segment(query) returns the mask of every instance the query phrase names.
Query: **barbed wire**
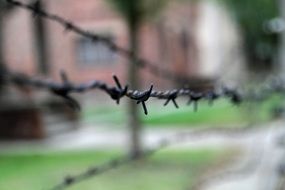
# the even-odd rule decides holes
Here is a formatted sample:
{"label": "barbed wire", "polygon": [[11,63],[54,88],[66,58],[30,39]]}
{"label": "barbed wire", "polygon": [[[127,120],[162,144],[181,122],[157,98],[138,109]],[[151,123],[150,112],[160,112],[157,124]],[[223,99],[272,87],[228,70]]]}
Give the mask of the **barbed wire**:
{"label": "barbed wire", "polygon": [[104,82],[103,81],[95,80],[88,82],[79,84],[75,84],[69,80],[67,74],[63,71],[59,72],[63,83],[59,83],[52,81],[33,78],[21,73],[13,73],[8,71],[2,74],[5,81],[15,84],[19,86],[26,86],[44,89],[49,91],[58,96],[64,99],[68,104],[70,106],[76,110],[80,110],[80,104],[70,95],[73,93],[82,93],[93,90],[97,89],[103,91],[109,95],[118,105],[121,98],[126,97],[132,100],[137,102],[137,104],[141,104],[145,114],[148,114],[146,103],[150,98],[154,98],[158,99],[165,100],[164,106],[167,106],[171,101],[177,109],[179,107],[176,101],[177,97],[186,97],[189,99],[187,105],[193,104],[195,112],[198,108],[198,102],[202,100],[208,100],[210,106],[215,101],[221,98],[226,98],[235,105],[239,105],[242,101],[242,97],[237,90],[231,89],[225,87],[220,90],[211,90],[203,92],[196,92],[192,90],[188,89],[175,89],[163,91],[157,91],[153,89],[153,85],[151,85],[149,89],[145,91],[133,90],[128,90],[128,85],[122,86],[119,80],[116,75],[112,75],[116,85],[115,86],[111,86]]}
{"label": "barbed wire", "polygon": [[241,93],[241,90],[225,87],[217,88],[212,90],[196,91],[184,88],[161,91],[154,90],[154,86],[152,84],[148,90],[143,91],[137,90],[130,90],[127,85],[122,85],[116,75],[112,75],[116,86],[112,86],[100,80],[94,80],[79,84],[76,84],[72,82],[64,71],[60,72],[62,83],[30,77],[22,73],[14,73],[8,70],[4,72],[0,73],[1,78],[8,82],[12,83],[18,86],[25,86],[44,89],[64,99],[70,107],[76,110],[80,110],[80,103],[72,97],[71,93],[82,93],[94,90],[100,90],[108,94],[110,98],[119,104],[121,99],[125,97],[137,102],[137,104],[141,104],[145,114],[148,114],[146,103],[150,98],[155,98],[161,100],[165,100],[164,106],[167,106],[171,101],[176,108],[180,108],[175,100],[180,97],[188,98],[187,105],[193,105],[194,111],[198,111],[198,102],[207,100],[210,106],[219,99],[227,99],[234,105],[239,105],[243,102],[248,101],[263,101],[268,98],[273,94],[276,93],[284,95],[285,90],[284,86],[285,83],[281,80],[276,79],[263,85],[263,87],[258,90]]}
{"label": "barbed wire", "polygon": [[[247,95],[241,96],[237,90],[224,87],[219,90],[214,89],[204,92],[196,92],[187,88],[167,90],[168,91],[157,91],[153,90],[153,84],[147,91],[129,90],[127,85],[123,87],[116,76],[113,77],[117,86],[110,86],[103,82],[96,80],[77,85],[72,83],[64,72],[61,72],[62,84],[53,82],[30,78],[22,74],[14,74],[7,72],[3,74],[13,82],[17,84],[33,86],[40,88],[44,88],[65,99],[68,104],[73,108],[79,110],[81,105],[69,94],[74,93],[82,93],[90,90],[97,89],[105,91],[109,96],[119,104],[121,98],[127,97],[142,105],[145,114],[149,114],[145,103],[151,98],[166,99],[165,106],[172,102],[176,108],[179,108],[176,99],[182,96],[189,98],[188,105],[193,104],[195,112],[198,108],[198,102],[201,100],[208,100],[210,105],[216,100],[222,98],[228,98],[233,104],[238,105],[245,99],[250,99],[261,100],[267,97],[274,92],[283,92],[284,90],[283,85],[270,84],[269,88],[267,87],[260,92],[251,92]],[[9,3],[15,6],[26,9],[32,12],[34,16],[40,16],[58,23],[66,29],[74,32],[80,35],[90,39],[94,42],[102,42],[108,46],[111,50],[116,52],[129,58],[133,56],[133,51],[120,47],[108,38],[86,31],[69,21],[62,18],[57,15],[49,13],[38,7],[35,3],[30,4],[26,4],[19,1],[11,0],[5,0]],[[181,78],[181,74],[177,75],[172,73],[171,71],[165,70],[161,71],[159,67],[143,59],[139,59],[138,62],[140,66],[149,68],[149,70],[158,76],[159,73],[163,73],[163,76],[168,79],[175,78],[179,81],[184,83],[190,80]],[[8,73],[11,76],[7,76]]]}
{"label": "barbed wire", "polygon": [[[31,11],[34,17],[42,17],[60,24],[60,25],[64,27],[65,31],[71,31],[90,40],[95,43],[98,42],[105,44],[112,51],[128,59],[133,58],[134,51],[121,47],[115,43],[109,38],[85,30],[71,22],[55,14],[48,13],[48,12],[42,9],[38,6],[36,6],[36,1],[30,4],[26,4],[22,2],[13,0],[5,0],[9,3],[15,6]],[[193,79],[186,76],[181,75],[181,73],[172,73],[174,72],[157,66],[158,64],[153,63],[145,59],[138,57],[136,61],[136,65],[142,68],[149,69],[147,70],[155,76],[158,76],[167,80],[171,80],[177,83],[188,84],[192,84]]]}
{"label": "barbed wire", "polygon": [[194,138],[199,139],[204,137],[208,137],[210,135],[232,136],[232,135],[236,136],[240,136],[252,132],[256,130],[256,128],[241,127],[239,128],[232,128],[232,129],[220,127],[221,128],[208,128],[191,131],[178,133],[174,135],[167,137],[163,138],[156,143],[157,145],[152,148],[147,149],[143,151],[140,155],[132,156],[134,155],[127,155],[116,158],[106,162],[101,165],[89,167],[81,173],[71,176],[71,175],[64,178],[64,180],[50,189],[51,190],[62,190],[79,183],[83,181],[107,172],[111,170],[131,163],[139,160],[147,158],[164,149],[180,143],[186,142],[189,140],[193,140]]}
{"label": "barbed wire", "polygon": [[[186,88],[180,89],[173,89],[165,91],[156,91],[152,84],[147,91],[130,90],[127,85],[122,85],[117,76],[113,76],[115,84],[114,86],[109,85],[103,81],[95,80],[80,84],[76,84],[69,80],[68,75],[63,71],[60,72],[62,83],[52,81],[33,78],[21,73],[14,73],[10,71],[0,72],[0,77],[7,81],[20,86],[26,86],[45,89],[62,98],[74,109],[79,110],[81,105],[72,97],[72,93],[82,93],[96,89],[106,92],[118,105],[121,99],[125,97],[137,102],[137,104],[141,104],[146,115],[148,114],[146,103],[151,98],[153,98],[165,100],[164,106],[167,106],[171,101],[176,108],[180,108],[176,101],[180,97],[188,97],[188,105],[193,105],[195,111],[197,111],[199,101],[204,100],[209,101],[210,106],[215,101],[221,98],[226,98],[235,105],[238,105],[244,101],[249,100],[256,100],[261,101],[274,93],[279,93],[284,94],[284,83],[279,81],[274,81],[258,91],[242,94],[238,90],[225,87],[218,89],[203,91],[195,91]],[[177,135],[173,138],[167,138],[158,143],[158,146],[144,151],[138,156],[128,155],[117,158],[98,166],[90,167],[78,175],[66,177],[62,182],[50,189],[55,190],[61,190],[85,180],[98,175],[140,159],[146,158],[152,155],[162,149],[184,140],[188,140],[191,135],[185,133]],[[11,0],[7,0],[8,3],[28,10],[32,12],[34,16],[39,16],[51,20],[60,24],[68,31],[72,31],[80,35],[93,41],[94,43],[99,42],[106,44],[110,50],[128,58],[133,57],[133,52],[118,45],[108,38],[86,31],[69,21],[54,14],[49,13],[34,4],[27,4],[17,1]],[[168,70],[160,68],[155,64],[139,57],[136,64],[143,68],[147,68],[151,73],[166,79],[173,79],[177,82],[182,83],[187,83],[191,80],[187,77],[180,74],[176,74]],[[198,137],[197,133],[191,133]]]}

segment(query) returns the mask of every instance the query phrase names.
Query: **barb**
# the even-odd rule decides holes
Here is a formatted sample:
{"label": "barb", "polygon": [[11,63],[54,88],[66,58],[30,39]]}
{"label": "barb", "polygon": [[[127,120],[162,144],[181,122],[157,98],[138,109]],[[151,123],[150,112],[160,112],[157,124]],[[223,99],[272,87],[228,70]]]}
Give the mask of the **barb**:
{"label": "barb", "polygon": [[[48,19],[57,23],[61,25],[67,31],[71,31],[75,33],[91,40],[95,43],[98,42],[104,43],[112,51],[122,56],[129,58],[133,57],[133,51],[125,48],[121,47],[108,38],[86,31],[78,26],[67,20],[55,14],[49,13],[42,9],[37,6],[37,3],[27,4],[23,3],[19,1],[11,0],[5,0],[9,3],[15,6],[31,11],[34,17],[42,17]],[[173,82],[185,84],[190,83],[192,80],[186,76],[181,76],[181,74],[175,73],[169,70],[156,66],[160,64],[156,64],[141,58],[137,58],[136,62],[139,67],[149,69],[147,70],[155,76],[159,76],[165,79],[175,81]]]}
{"label": "barb", "polygon": [[[226,98],[235,105],[238,105],[246,100],[257,100],[261,101],[274,93],[284,93],[284,82],[280,83],[272,83],[266,88],[261,90],[260,92],[247,94],[242,95],[237,89],[222,88],[221,90],[214,90],[206,92],[196,92],[189,89],[177,89],[165,91],[155,91],[153,85],[150,86],[149,90],[144,91],[134,90],[129,90],[127,85],[122,85],[117,77],[114,75],[115,86],[111,86],[99,80],[95,80],[85,83],[79,84],[75,84],[69,79],[67,74],[62,70],[61,75],[62,82],[58,83],[50,81],[32,78],[20,73],[13,73],[9,71],[5,71],[5,73],[0,73],[0,78],[3,78],[7,81],[22,86],[26,86],[45,89],[58,96],[64,99],[71,108],[78,110],[80,109],[80,104],[72,97],[71,93],[82,93],[96,89],[103,91],[108,95],[119,105],[121,98],[129,98],[142,105],[145,115],[149,114],[145,103],[151,98],[156,98],[165,100],[164,106],[167,106],[171,101],[176,108],[180,108],[175,100],[180,97],[188,97],[189,99],[188,104],[193,104],[195,112],[198,110],[198,102],[202,100],[208,100],[210,105],[220,98]],[[145,150],[141,156],[125,156],[109,161],[102,165],[88,168],[87,170],[82,173],[75,176],[69,176],[64,179],[63,182],[52,188],[52,190],[59,190],[64,189],[77,183],[108,171],[110,170],[137,160],[148,157],[160,150],[171,145],[175,142],[189,139],[189,134],[178,134],[175,138],[161,140],[157,147],[151,149]],[[84,30],[71,22],[54,14],[49,13],[44,10],[39,8],[37,2],[30,4],[26,4],[19,1],[11,0],[5,0],[9,3],[32,12],[34,17],[42,17],[58,23],[67,31],[71,31],[86,38],[91,39],[94,43],[99,42],[103,43],[113,51],[127,58],[133,57],[133,52],[118,45],[108,38],[100,36]],[[139,67],[148,69],[151,73],[166,79],[173,79],[179,83],[187,83],[191,81],[189,78],[174,73],[168,70],[160,68],[153,63],[139,57],[137,61]],[[199,136],[194,133],[195,137]]]}
{"label": "barb", "polygon": [[131,99],[135,101],[139,104],[141,103],[145,114],[147,115],[148,111],[146,106],[146,102],[151,98],[161,99],[166,100],[164,106],[168,105],[171,100],[177,109],[178,107],[176,100],[179,97],[189,97],[191,102],[194,102],[194,109],[196,112],[198,105],[198,101],[204,100],[208,100],[212,102],[220,98],[226,98],[230,100],[235,106],[241,103],[243,98],[238,92],[237,90],[229,89],[225,88],[219,92],[216,90],[210,91],[206,93],[202,92],[195,92],[189,89],[179,89],[163,91],[159,91],[153,90],[153,85],[150,86],[149,90],[145,91],[133,90],[129,90],[127,85],[123,87],[122,86],[118,78],[114,74],[113,78],[117,86],[111,86],[103,82],[98,80],[94,80],[86,83],[79,84],[75,84],[70,81],[67,75],[63,70],[60,74],[63,82],[62,83],[58,83],[51,81],[44,80],[31,78],[23,74],[19,73],[15,73],[9,72],[2,74],[4,79],[8,82],[13,83],[17,85],[45,89],[62,98],[73,108],[80,111],[80,106],[78,102],[70,95],[73,93],[82,93],[93,90],[97,89],[105,92],[114,100],[119,104],[121,98],[125,97]]}
{"label": "barb", "polygon": [[161,150],[179,143],[186,142],[191,139],[205,137],[211,135],[219,135],[224,136],[233,135],[237,136],[244,135],[253,131],[257,129],[253,128],[235,128],[231,129],[225,128],[218,128],[214,129],[203,129],[185,132],[178,133],[170,137],[166,137],[160,140],[154,148],[147,149],[139,156],[133,156],[127,155],[117,158],[111,160],[101,165],[97,166],[90,167],[85,170],[81,173],[77,175],[72,176],[68,176],[60,183],[51,188],[50,190],[62,190],[74,185],[85,180],[92,178],[124,165],[149,157]]}
{"label": "barb", "polygon": [[8,71],[4,74],[2,74],[4,79],[8,82],[10,82],[20,86],[27,86],[37,88],[45,89],[62,98],[66,101],[68,105],[76,110],[80,110],[80,104],[70,95],[73,93],[82,93],[96,89],[103,91],[119,104],[121,98],[125,97],[134,100],[139,104],[141,103],[145,114],[147,115],[148,111],[145,103],[151,98],[161,99],[166,100],[164,106],[168,105],[171,100],[175,107],[179,109],[176,99],[180,97],[188,97],[189,99],[187,105],[193,104],[194,108],[194,112],[198,110],[198,101],[207,100],[211,106],[216,100],[223,98],[227,99],[234,105],[239,105],[245,101],[263,101],[275,93],[284,94],[285,90],[283,81],[275,80],[269,84],[265,85],[265,88],[261,89],[257,92],[252,93],[242,94],[236,89],[230,89],[225,87],[221,89],[216,89],[205,92],[196,92],[190,89],[179,89],[160,91],[153,90],[153,84],[147,91],[131,90],[128,89],[128,85],[122,86],[117,76],[113,75],[116,86],[111,86],[103,82],[104,81],[95,80],[85,83],[79,84],[75,84],[69,80],[67,74],[63,71],[60,73],[63,83],[58,83],[51,81],[31,78],[21,73],[13,73]]}
{"label": "barb", "polygon": [[163,141],[158,147],[144,151],[141,156],[129,156],[129,155],[114,159],[99,166],[91,167],[89,168],[85,171],[77,175],[73,176],[69,176],[65,178],[62,182],[50,189],[53,190],[61,190],[71,186],[80,182],[96,176],[106,172],[110,170],[115,169],[119,167],[130,163],[134,161],[140,160],[144,158],[148,157],[152,155],[158,151],[166,146],[165,142]]}
{"label": "barb", "polygon": [[[219,93],[215,90],[206,93],[204,92],[195,92],[186,88],[166,91],[157,91],[153,90],[153,86],[151,86],[150,90],[142,92],[135,90],[129,90],[127,85],[123,88],[116,76],[113,76],[116,86],[112,87],[101,81],[97,81],[95,80],[85,84],[76,85],[71,83],[63,72],[62,76],[63,84],[32,79],[24,75],[20,74],[18,76],[14,75],[9,77],[14,83],[48,89],[55,94],[65,99],[69,106],[76,110],[80,110],[80,105],[70,94],[75,92],[79,93],[95,89],[99,89],[104,91],[114,100],[119,104],[121,98],[126,97],[137,101],[138,105],[141,103],[145,114],[149,114],[145,103],[151,98],[165,99],[166,101],[164,105],[168,105],[170,101],[173,103],[176,108],[180,108],[175,100],[179,97],[184,96],[189,98],[188,105],[193,104],[194,111],[198,111],[198,101],[205,99],[209,101],[209,105],[212,105],[215,100],[222,98],[227,98],[235,105],[239,105],[245,99],[249,99],[262,100],[271,95],[272,92],[284,93],[284,89],[283,85],[278,83],[271,84],[268,89],[264,89],[262,92],[254,94],[253,93],[242,96],[236,89],[223,88]],[[31,4],[26,4],[19,1],[11,0],[5,0],[9,3],[32,12],[33,16],[37,17],[38,16],[51,20],[60,24],[67,30],[72,31],[84,37],[91,39],[94,43],[99,42],[103,43],[113,51],[128,58],[133,57],[133,51],[120,47],[108,38],[86,31],[69,21],[54,14],[49,13],[38,7],[36,2]],[[181,75],[174,74],[168,70],[162,70],[154,64],[146,60],[139,58],[137,61],[139,66],[147,68],[154,74],[157,76],[162,76],[167,79],[175,79],[175,81],[184,84],[191,81],[189,78],[181,77]]]}
{"label": "barb", "polygon": [[[150,88],[148,91],[142,92],[136,91],[132,92],[131,91],[129,95],[131,96],[128,96],[132,99],[136,100],[138,105],[140,103],[141,103],[143,107],[144,111],[144,112],[147,116],[148,113],[145,102],[149,99],[152,94],[153,86],[152,84]],[[155,97],[154,95],[153,97]]]}

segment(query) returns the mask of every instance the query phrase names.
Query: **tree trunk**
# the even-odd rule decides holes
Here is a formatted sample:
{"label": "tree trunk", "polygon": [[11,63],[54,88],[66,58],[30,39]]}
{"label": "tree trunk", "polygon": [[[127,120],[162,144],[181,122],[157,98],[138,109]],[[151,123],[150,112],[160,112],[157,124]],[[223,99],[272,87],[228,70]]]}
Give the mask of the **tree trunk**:
{"label": "tree trunk", "polygon": [[[130,100],[129,103],[128,115],[129,117],[129,127],[131,135],[130,148],[130,154],[135,157],[137,157],[141,156],[142,151],[140,135],[141,133],[141,122],[140,120],[138,107],[135,101]],[[136,66],[139,49],[138,42],[138,29],[137,25],[134,23],[129,25],[129,38],[130,48],[133,52],[133,54],[130,60],[130,64],[128,73],[129,75],[129,79],[130,87],[134,89],[138,89],[140,85],[139,84],[140,79],[139,78],[138,71],[138,67]]]}

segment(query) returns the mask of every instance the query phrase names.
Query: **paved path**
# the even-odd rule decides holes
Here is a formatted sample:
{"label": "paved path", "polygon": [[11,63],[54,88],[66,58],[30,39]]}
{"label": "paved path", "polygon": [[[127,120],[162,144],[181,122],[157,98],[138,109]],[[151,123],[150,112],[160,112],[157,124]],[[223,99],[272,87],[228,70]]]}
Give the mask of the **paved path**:
{"label": "paved path", "polygon": [[[218,175],[207,183],[200,189],[207,190],[277,190],[276,187],[279,179],[278,170],[280,163],[284,162],[285,145],[282,146],[282,142],[284,139],[285,131],[284,122],[276,122],[267,127],[268,129],[255,134],[251,136],[251,139],[248,144],[244,144],[243,149],[247,150],[247,153],[243,161],[241,161],[228,171],[232,171],[223,176],[223,178],[217,178]],[[237,169],[239,168],[245,168],[243,169]],[[238,171],[240,172],[233,172]]]}
{"label": "paved path", "polygon": [[[231,170],[236,171],[244,165],[251,162],[244,175],[236,176],[229,174],[218,180],[215,175],[211,181],[207,181],[200,189],[205,190],[273,190],[278,178],[276,171],[284,153],[284,149],[282,149],[278,140],[285,132],[284,121],[279,121],[267,125],[256,130],[253,129],[245,132],[231,133],[216,133],[212,131],[196,133],[191,129],[182,129],[178,130],[168,129],[149,129],[144,131],[142,138],[145,146],[149,147],[154,146],[162,139],[174,136],[179,133],[189,132],[189,134],[192,134],[186,142],[172,146],[172,148],[185,148],[189,149],[207,147],[218,148],[235,147],[239,147],[246,152],[244,158],[237,163]],[[43,140],[33,141],[0,142],[0,154],[4,152],[15,152],[25,149],[25,150],[52,151],[88,149],[123,149],[127,148],[128,140],[128,135],[127,130],[120,129],[116,130],[103,126],[99,127],[85,126],[77,130],[47,138]]]}
{"label": "paved path", "polygon": [[[128,147],[129,141],[128,130],[120,129],[116,129],[105,126],[96,127],[87,125],[79,128],[79,129],[52,136],[42,140],[26,141],[0,141],[0,152],[16,152],[21,150],[28,151],[26,150],[39,151],[54,151],[69,150],[92,149],[124,149]],[[184,142],[180,142],[173,146],[175,148],[188,148],[215,147],[240,146],[240,144],[248,144],[248,142],[256,132],[255,130],[245,135],[229,135],[229,136],[219,132],[214,132],[206,130],[196,134],[195,131],[200,131],[200,129],[173,129],[169,128],[165,129],[156,129],[150,128],[143,131],[142,140],[145,147],[152,147],[157,145],[162,139],[177,139],[178,134],[188,133],[188,139]],[[242,136],[243,140],[240,139]]]}

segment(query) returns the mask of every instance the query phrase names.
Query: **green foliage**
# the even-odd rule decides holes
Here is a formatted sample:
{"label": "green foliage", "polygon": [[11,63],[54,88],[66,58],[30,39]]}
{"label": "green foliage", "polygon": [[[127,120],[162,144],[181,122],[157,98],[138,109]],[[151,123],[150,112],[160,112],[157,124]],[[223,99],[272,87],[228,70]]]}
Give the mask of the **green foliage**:
{"label": "green foliage", "polygon": [[260,66],[261,63],[266,64],[272,64],[274,59],[277,55],[278,41],[277,35],[266,32],[265,27],[265,23],[271,19],[278,16],[278,5],[276,0],[218,0],[221,2],[226,4],[232,14],[233,17],[237,22],[240,28],[240,30],[243,36],[245,51],[248,61],[252,64],[258,64],[252,66]]}

